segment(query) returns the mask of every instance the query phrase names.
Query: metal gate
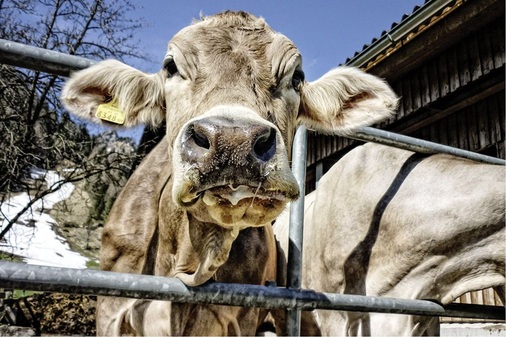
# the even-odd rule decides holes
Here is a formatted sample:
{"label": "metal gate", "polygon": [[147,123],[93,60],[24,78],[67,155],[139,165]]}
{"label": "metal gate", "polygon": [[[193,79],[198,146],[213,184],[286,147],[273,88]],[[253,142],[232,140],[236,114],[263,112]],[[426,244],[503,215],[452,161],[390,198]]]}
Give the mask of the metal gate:
{"label": "metal gate", "polygon": [[[204,304],[216,304],[240,306],[287,309],[287,330],[289,335],[300,336],[300,311],[317,309],[422,315],[504,320],[505,316],[505,308],[501,306],[458,304],[442,305],[433,301],[401,299],[317,292],[301,288],[301,276],[304,197],[291,204],[289,238],[292,243],[288,253],[288,288],[278,287],[274,284],[265,286],[238,284],[213,283],[197,287],[188,287],[176,278],[110,272],[97,270],[61,268],[29,265],[0,261],[0,287],[42,291],[163,300]],[[0,39],[0,62],[7,64],[58,75],[68,76],[73,71],[83,69],[97,62],[83,58],[25,45]],[[423,153],[446,153],[491,164],[506,165],[505,160],[479,154],[365,126],[349,138],[375,142]],[[293,153],[293,172],[299,184],[301,195],[305,195],[304,181],[305,183],[307,133],[305,127],[300,127],[295,134]]]}

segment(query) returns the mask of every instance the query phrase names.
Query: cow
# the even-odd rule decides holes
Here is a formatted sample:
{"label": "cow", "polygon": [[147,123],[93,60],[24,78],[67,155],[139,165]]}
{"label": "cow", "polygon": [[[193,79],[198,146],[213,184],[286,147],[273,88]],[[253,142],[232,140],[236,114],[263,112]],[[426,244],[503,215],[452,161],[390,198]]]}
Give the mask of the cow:
{"label": "cow", "polygon": [[[505,266],[505,167],[480,163],[444,154],[425,155],[369,142],[352,150],[344,156],[321,178],[315,191],[307,195],[305,200],[302,287],[323,292],[414,299],[426,299],[447,304],[466,292],[494,287],[504,301]],[[317,310],[313,314],[312,329],[328,336],[428,336],[439,335],[439,321],[438,317]],[[288,246],[288,218],[286,210],[274,224],[274,232],[285,254]]]}
{"label": "cow", "polygon": [[[302,125],[327,133],[348,133],[358,127],[375,123],[391,116],[396,109],[397,97],[385,81],[354,68],[337,67],[313,82],[305,81],[300,52],[289,39],[271,29],[264,20],[244,12],[227,11],[200,20],[178,32],[169,43],[162,69],[158,73],[147,74],[114,60],[107,60],[72,75],[62,91],[62,101],[68,111],[98,123],[116,123],[126,127],[142,124],[155,126],[165,121],[167,126],[165,138],[147,156],[133,174],[118,197],[103,229],[100,265],[102,270],[176,277],[189,286],[196,286],[212,281],[261,285],[277,278],[277,251],[271,224],[288,202],[299,197],[299,189],[290,169],[291,147],[296,126]],[[201,305],[137,299],[100,298],[97,306],[97,335],[254,335],[266,314],[265,310],[229,306]]]}

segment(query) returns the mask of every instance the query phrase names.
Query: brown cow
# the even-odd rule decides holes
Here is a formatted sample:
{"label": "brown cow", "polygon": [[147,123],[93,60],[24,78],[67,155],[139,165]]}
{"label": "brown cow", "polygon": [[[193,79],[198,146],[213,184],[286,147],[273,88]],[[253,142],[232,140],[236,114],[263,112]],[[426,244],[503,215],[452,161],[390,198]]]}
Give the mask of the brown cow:
{"label": "brown cow", "polygon": [[[311,84],[305,81],[299,51],[289,39],[271,29],[264,20],[242,12],[226,12],[202,20],[182,30],[171,39],[161,72],[146,74],[117,61],[105,61],[73,75],[64,88],[62,98],[67,110],[100,123],[104,119],[132,126],[141,123],[156,125],[166,119],[167,136],[147,157],[133,175],[118,198],[105,226],[102,240],[101,269],[113,271],[175,276],[191,287],[212,279],[221,282],[260,284],[276,278],[276,249],[271,223],[290,200],[297,198],[300,192],[289,168],[290,150],[295,129],[299,123],[324,132],[346,132],[391,116],[398,100],[389,86],[381,80],[352,68],[336,68]],[[178,335],[254,335],[266,312],[258,309],[109,298],[99,300],[97,316],[97,334]]]}
{"label": "brown cow", "polygon": [[[425,155],[381,145],[369,143],[354,149],[337,162],[320,180],[316,190],[305,198],[302,287],[322,292],[432,300],[447,304],[467,292],[496,286],[504,298],[505,271],[505,167],[480,163],[444,154]],[[311,312],[324,336],[439,336],[439,321],[437,317],[321,310]],[[285,252],[288,246],[288,218],[286,210],[276,220],[274,231]]]}

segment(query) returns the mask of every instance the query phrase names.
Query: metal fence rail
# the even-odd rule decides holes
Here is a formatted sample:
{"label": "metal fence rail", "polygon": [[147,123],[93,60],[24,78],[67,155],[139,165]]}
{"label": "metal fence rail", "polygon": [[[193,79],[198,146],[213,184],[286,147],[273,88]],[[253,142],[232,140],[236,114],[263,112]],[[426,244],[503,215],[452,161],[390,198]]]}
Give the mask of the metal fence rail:
{"label": "metal fence rail", "polygon": [[[291,210],[288,276],[289,283],[288,288],[234,284],[211,283],[198,287],[187,287],[179,279],[155,276],[117,273],[93,270],[83,270],[26,265],[0,261],[0,286],[12,288],[57,292],[129,297],[196,303],[206,303],[241,306],[250,306],[270,308],[284,308],[288,310],[287,321],[288,332],[293,335],[299,335],[300,327],[300,310],[322,309],[441,316],[504,320],[506,308],[493,306],[460,304],[441,305],[431,301],[388,298],[315,292],[310,290],[299,289],[300,285],[304,202],[300,201]],[[0,63],[4,63],[59,75],[67,76],[73,71],[85,68],[97,62],[91,60],[24,45],[0,39]],[[380,143],[419,152],[432,153],[442,152],[486,163],[505,165],[504,160],[479,154],[377,129],[366,127],[359,130],[349,138]],[[295,170],[294,174],[303,187],[307,146],[305,128],[298,128],[293,150]]]}
{"label": "metal fence rail", "polygon": [[[58,75],[67,76],[73,71],[84,69],[98,62],[97,61],[40,48],[0,39],[0,63],[3,63]],[[481,162],[493,164],[506,165],[506,161],[502,159],[479,154],[469,151],[439,144],[370,127],[365,127],[356,131],[356,133],[347,137],[363,141],[368,141],[401,148],[417,152],[430,153],[445,153]]]}
{"label": "metal fence rail", "polygon": [[403,149],[423,153],[444,153],[480,162],[498,165],[506,165],[506,161],[504,159],[488,156],[454,147],[444,145],[399,134],[383,130],[370,127],[364,127],[347,137],[354,139],[378,143]]}
{"label": "metal fence rail", "polygon": [[430,301],[324,293],[310,290],[280,288],[275,286],[260,286],[241,284],[209,283],[198,287],[188,287],[177,278],[112,272],[87,269],[76,269],[29,265],[4,261],[0,261],[0,287],[55,292],[163,300],[203,304],[217,304],[238,306],[272,308],[285,308],[293,310],[304,310],[323,309],[368,312],[391,313],[474,318],[485,318],[503,320],[506,312],[504,307],[461,304],[443,305]]}
{"label": "metal fence rail", "polygon": [[55,51],[36,47],[1,39],[0,40],[0,63],[17,66],[33,70],[40,71],[57,75],[69,76],[72,71],[80,70],[88,67],[96,63],[96,61],[77,56],[70,55]]}

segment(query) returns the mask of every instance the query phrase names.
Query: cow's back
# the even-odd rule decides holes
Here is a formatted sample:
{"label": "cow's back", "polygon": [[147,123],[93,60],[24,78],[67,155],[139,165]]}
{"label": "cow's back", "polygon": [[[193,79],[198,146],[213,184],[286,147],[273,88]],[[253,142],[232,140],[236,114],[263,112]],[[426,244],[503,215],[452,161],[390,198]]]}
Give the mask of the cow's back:
{"label": "cow's back", "polygon": [[[305,261],[304,286],[320,291],[354,294],[420,299],[426,298],[448,303],[465,292],[504,284],[504,167],[482,164],[446,155],[424,155],[375,144],[366,144],[355,149],[344,157],[328,171],[320,181],[316,192],[313,216],[305,225],[312,227],[305,235]],[[397,315],[360,314],[321,311],[317,313],[324,334],[355,333],[422,335],[438,333],[437,319]]]}

